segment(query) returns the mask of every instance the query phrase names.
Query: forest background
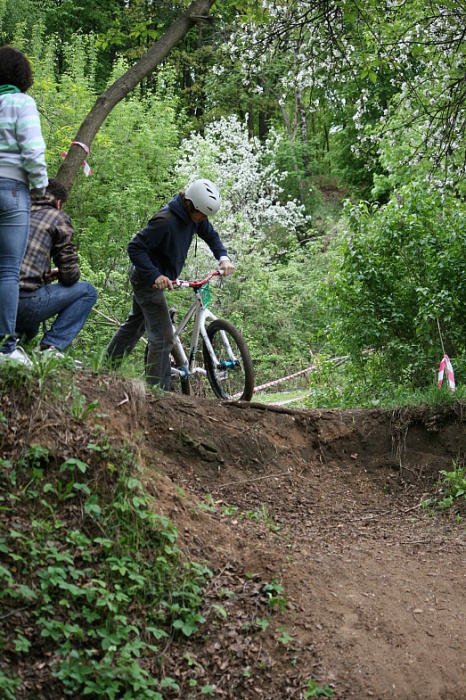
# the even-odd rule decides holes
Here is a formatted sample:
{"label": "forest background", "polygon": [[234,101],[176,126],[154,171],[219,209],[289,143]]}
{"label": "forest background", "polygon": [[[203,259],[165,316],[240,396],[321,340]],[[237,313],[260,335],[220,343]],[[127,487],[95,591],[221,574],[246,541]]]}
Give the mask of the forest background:
{"label": "forest background", "polygon": [[[238,268],[234,277],[214,289],[215,312],[239,325],[252,351],[258,385],[315,366],[320,370],[303,373],[298,381],[309,390],[308,406],[367,406],[414,401],[436,389],[437,369],[445,352],[452,360],[460,392],[466,370],[465,141],[465,3],[386,0],[284,2],[218,0],[153,71],[112,110],[95,137],[87,160],[93,173],[87,178],[82,168],[73,183],[66,209],[74,224],[83,278],[92,282],[100,293],[96,307],[72,351],[90,365],[100,367],[105,346],[131,306],[126,245],[157,209],[193,179],[202,176],[216,181],[223,195],[223,208],[214,221]],[[25,50],[33,65],[35,82],[31,92],[39,107],[46,144],[49,175],[56,176],[81,124],[100,95],[144,55],[190,7],[188,3],[141,0],[0,0],[0,41]],[[200,244],[193,247],[183,277],[200,277],[212,268],[212,257]],[[121,370],[135,377],[143,373],[143,343]],[[174,292],[180,312],[188,299]]]}

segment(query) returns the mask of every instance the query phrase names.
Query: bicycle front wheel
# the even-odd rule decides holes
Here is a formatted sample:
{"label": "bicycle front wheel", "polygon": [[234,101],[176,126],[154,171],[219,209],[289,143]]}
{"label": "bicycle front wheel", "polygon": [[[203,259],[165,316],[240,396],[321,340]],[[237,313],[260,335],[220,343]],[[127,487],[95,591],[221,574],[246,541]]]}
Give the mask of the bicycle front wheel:
{"label": "bicycle front wheel", "polygon": [[218,360],[218,366],[213,360],[205,343],[203,343],[203,351],[204,363],[208,380],[214,393],[218,398],[248,401],[252,398],[254,387],[254,373],[252,360],[246,342],[237,328],[230,322],[223,319],[216,319],[207,327],[207,334]]}

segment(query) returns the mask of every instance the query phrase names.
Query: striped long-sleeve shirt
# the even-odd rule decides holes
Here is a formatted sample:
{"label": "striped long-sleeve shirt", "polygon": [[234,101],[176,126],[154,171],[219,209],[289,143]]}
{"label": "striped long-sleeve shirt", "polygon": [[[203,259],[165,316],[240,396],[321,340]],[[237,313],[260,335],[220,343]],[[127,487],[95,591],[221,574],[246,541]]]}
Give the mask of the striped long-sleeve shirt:
{"label": "striped long-sleeve shirt", "polygon": [[34,189],[41,189],[46,187],[48,183],[48,178],[45,160],[45,154],[46,146],[42,135],[39,114],[34,99],[23,92],[0,95],[0,177],[9,178],[20,181]]}

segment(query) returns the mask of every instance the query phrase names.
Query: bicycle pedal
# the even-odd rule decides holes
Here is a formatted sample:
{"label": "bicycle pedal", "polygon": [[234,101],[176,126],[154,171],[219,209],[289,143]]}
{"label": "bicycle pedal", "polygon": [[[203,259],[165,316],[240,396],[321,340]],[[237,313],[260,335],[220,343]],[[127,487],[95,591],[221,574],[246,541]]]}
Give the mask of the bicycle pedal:
{"label": "bicycle pedal", "polygon": [[192,374],[199,374],[205,376],[206,376],[207,373],[205,369],[200,367],[195,367],[192,372]]}

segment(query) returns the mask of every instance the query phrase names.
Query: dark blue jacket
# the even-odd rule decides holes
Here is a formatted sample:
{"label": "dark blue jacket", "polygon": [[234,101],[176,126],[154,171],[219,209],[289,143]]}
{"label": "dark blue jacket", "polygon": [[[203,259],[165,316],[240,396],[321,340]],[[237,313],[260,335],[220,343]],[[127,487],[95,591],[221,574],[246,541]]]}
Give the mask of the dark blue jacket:
{"label": "dark blue jacket", "polygon": [[185,263],[192,240],[196,232],[209,247],[217,260],[228,254],[217,232],[207,219],[197,224],[192,222],[184,208],[182,198],[179,194],[157,212],[143,229],[137,233],[128,245],[128,254],[139,276],[151,286],[161,274],[172,280],[178,278]]}

